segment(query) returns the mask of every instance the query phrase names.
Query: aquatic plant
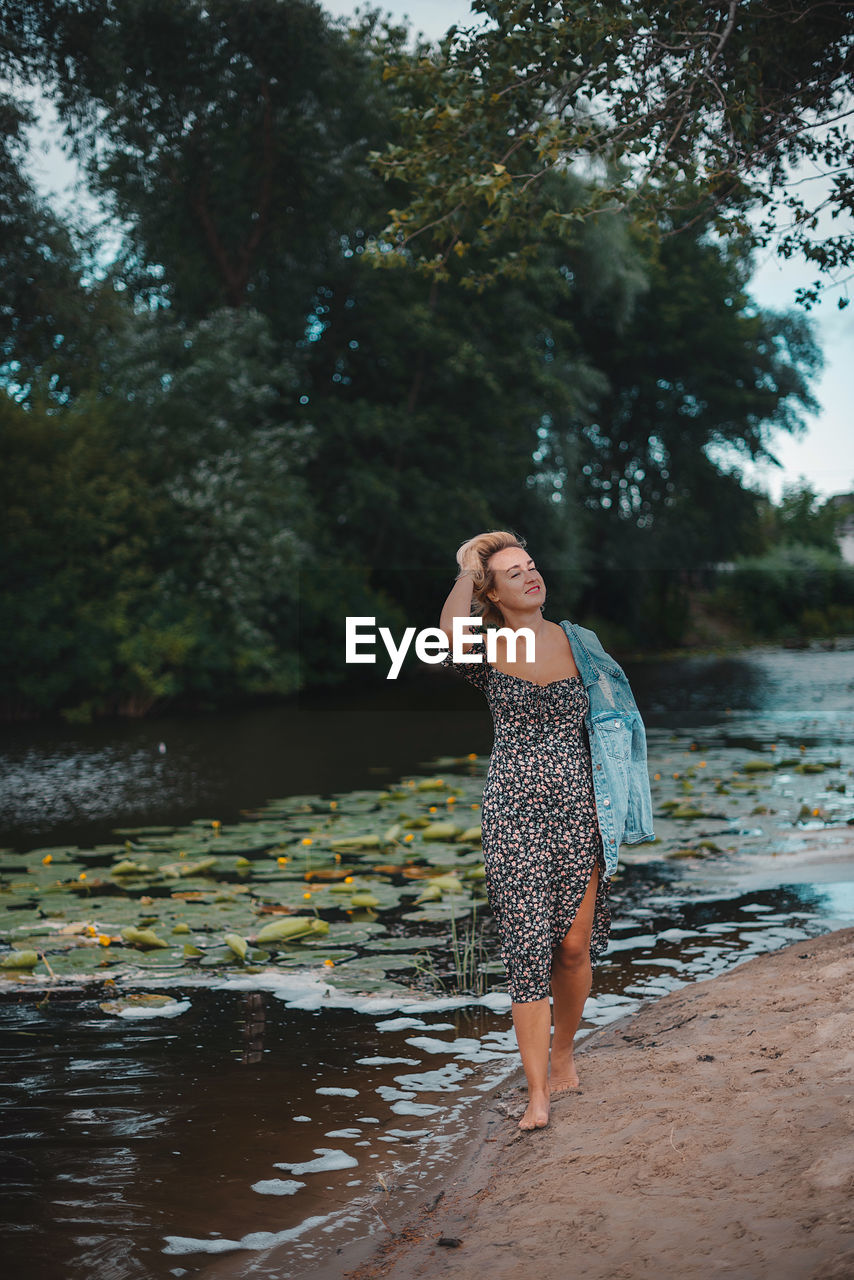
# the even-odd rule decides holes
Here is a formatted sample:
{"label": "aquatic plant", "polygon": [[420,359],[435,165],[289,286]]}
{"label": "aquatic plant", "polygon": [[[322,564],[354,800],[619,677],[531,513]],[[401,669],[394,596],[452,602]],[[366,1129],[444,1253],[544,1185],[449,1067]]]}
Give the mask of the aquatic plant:
{"label": "aquatic plant", "polygon": [[[149,826],[116,830],[121,842],[89,849],[66,846],[3,854],[0,884],[0,940],[10,948],[0,959],[5,982],[139,979],[145,972],[191,976],[194,969],[237,967],[249,973],[272,967],[322,969],[325,982],[359,991],[393,987],[388,971],[409,972],[414,983],[427,948],[452,944],[452,931],[483,897],[479,825],[445,821],[444,813],[453,807],[477,815],[483,783],[467,759],[442,761],[451,771],[466,766],[463,776],[404,779],[394,790],[356,791],[335,796],[299,795],[276,801],[232,824],[203,817],[181,828]],[[406,929],[404,949],[388,927]],[[388,956],[377,955],[376,942],[388,941]],[[366,943],[375,944],[370,955],[362,954]]]}

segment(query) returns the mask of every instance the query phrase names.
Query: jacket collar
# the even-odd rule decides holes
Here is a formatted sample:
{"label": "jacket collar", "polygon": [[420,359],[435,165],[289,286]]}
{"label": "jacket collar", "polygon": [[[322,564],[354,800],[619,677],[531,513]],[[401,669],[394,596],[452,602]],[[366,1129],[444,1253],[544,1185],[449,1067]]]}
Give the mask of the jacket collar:
{"label": "jacket collar", "polygon": [[588,687],[598,682],[600,674],[599,670],[579,634],[575,625],[566,620],[562,620],[560,624],[566,633],[572,649],[574,658],[584,685]]}

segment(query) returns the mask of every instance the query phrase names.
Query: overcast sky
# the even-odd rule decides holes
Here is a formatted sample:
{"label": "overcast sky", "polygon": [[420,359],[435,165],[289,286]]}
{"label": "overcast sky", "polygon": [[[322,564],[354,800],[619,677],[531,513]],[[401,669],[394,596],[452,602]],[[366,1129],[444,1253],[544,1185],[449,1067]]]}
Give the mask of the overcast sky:
{"label": "overcast sky", "polygon": [[[828,289],[827,294],[810,312],[825,359],[825,369],[814,385],[814,391],[822,410],[808,419],[808,433],[797,440],[781,432],[774,448],[783,468],[745,466],[745,473],[778,499],[784,484],[804,477],[821,496],[854,490],[854,424],[851,407],[854,396],[854,303],[840,311],[836,301],[849,285]],[[757,256],[757,268],[751,284],[752,295],[762,308],[778,310],[795,307],[795,288],[812,282],[817,273],[804,263],[780,260],[772,247]],[[414,28],[435,40],[453,24],[468,25],[474,20],[466,0],[397,0],[377,5],[398,20],[407,17]],[[36,160],[34,175],[42,188],[67,199],[74,171],[53,143],[50,128],[42,138],[44,153]],[[326,0],[323,7],[334,16],[351,17],[359,6],[346,0]],[[843,228],[836,222],[831,228],[838,234]]]}

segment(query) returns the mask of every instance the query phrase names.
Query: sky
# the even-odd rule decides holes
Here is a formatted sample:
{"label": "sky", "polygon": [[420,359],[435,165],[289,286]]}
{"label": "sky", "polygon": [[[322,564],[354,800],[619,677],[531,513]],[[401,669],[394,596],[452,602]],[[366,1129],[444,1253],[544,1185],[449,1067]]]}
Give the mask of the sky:
{"label": "sky", "polygon": [[[779,432],[771,449],[782,464],[781,468],[740,462],[747,480],[779,499],[784,485],[804,480],[823,498],[835,493],[854,491],[854,301],[842,311],[836,301],[850,286],[831,287],[809,313],[826,365],[813,384],[813,392],[821,407],[817,414],[806,415],[807,433],[797,437]],[[762,309],[803,311],[794,301],[797,287],[811,283],[818,273],[801,261],[779,259],[772,245],[756,255],[756,269],[750,285],[751,296]],[[452,24],[471,25],[475,19],[466,0],[390,0],[373,4],[397,20],[408,18],[412,27],[432,39],[439,39]],[[55,142],[59,134],[46,107],[38,139],[42,149],[34,164],[34,177],[42,190],[55,196],[59,203],[82,197],[73,191],[77,172]],[[351,18],[359,5],[348,0],[324,0],[323,8],[334,17]],[[812,175],[805,171],[794,176],[811,181]]]}

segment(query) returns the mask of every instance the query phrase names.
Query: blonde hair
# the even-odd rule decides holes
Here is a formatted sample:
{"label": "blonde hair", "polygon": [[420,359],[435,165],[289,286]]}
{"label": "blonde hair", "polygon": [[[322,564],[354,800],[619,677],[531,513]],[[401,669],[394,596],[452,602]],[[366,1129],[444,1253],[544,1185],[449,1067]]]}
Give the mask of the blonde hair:
{"label": "blonde hair", "polygon": [[495,571],[489,567],[489,560],[495,553],[509,547],[526,548],[525,539],[510,531],[492,531],[479,534],[461,544],[456,553],[456,558],[461,570],[471,571],[473,580],[471,615],[481,617],[485,626],[504,626],[504,618],[499,606],[489,599],[488,593],[495,588],[496,580]]}

